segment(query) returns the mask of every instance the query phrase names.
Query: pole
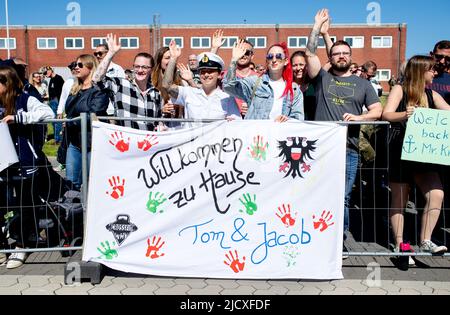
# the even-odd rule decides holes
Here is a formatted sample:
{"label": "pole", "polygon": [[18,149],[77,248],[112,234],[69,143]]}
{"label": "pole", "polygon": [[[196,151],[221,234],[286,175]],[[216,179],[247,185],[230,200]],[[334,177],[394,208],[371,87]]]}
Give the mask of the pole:
{"label": "pole", "polygon": [[10,59],[11,58],[10,49],[10,39],[9,26],[9,22],[8,5],[8,0],[5,0],[5,4],[6,18],[6,23],[7,39],[7,43],[6,44],[7,48],[7,52],[8,58],[6,59]]}

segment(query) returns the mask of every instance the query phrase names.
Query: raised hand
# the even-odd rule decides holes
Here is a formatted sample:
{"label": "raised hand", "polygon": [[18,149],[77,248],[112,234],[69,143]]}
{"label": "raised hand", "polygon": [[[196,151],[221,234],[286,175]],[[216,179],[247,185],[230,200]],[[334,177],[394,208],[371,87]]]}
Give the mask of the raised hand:
{"label": "raised hand", "polygon": [[181,56],[182,52],[181,48],[176,44],[175,40],[172,40],[169,45],[170,54],[171,58],[172,59],[176,60]]}
{"label": "raised hand", "polygon": [[246,48],[245,44],[243,40],[240,40],[235,43],[232,50],[232,62],[236,62],[244,56],[246,52]]}
{"label": "raised hand", "polygon": [[[331,19],[329,16],[328,19],[323,23],[321,28],[320,30],[320,34],[323,35],[328,34],[330,27],[331,23]],[[328,12],[327,13],[328,15]]]}
{"label": "raised hand", "polygon": [[327,9],[322,9],[318,11],[315,17],[315,26],[319,26],[321,28],[324,23],[328,20],[329,20],[329,14]]}
{"label": "raised hand", "polygon": [[226,39],[223,38],[223,30],[216,30],[214,34],[213,33],[212,45],[212,49],[215,49],[216,51],[225,43]]}
{"label": "raised hand", "polygon": [[178,63],[177,66],[178,69],[181,77],[184,80],[188,82],[192,80],[193,80],[193,74],[189,67],[181,63]]}
{"label": "raised hand", "polygon": [[111,34],[107,34],[106,41],[107,44],[109,48],[109,51],[115,54],[121,50],[121,46],[117,39],[117,36],[110,33]]}

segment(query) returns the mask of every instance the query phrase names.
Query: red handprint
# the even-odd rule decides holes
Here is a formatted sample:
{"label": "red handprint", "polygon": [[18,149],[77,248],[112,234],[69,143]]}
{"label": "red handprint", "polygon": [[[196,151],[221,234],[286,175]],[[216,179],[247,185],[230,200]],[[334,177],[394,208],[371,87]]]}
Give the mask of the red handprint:
{"label": "red handprint", "polygon": [[156,259],[165,255],[164,253],[160,254],[159,253],[160,250],[165,243],[164,240],[160,245],[161,239],[161,237],[157,238],[158,237],[154,236],[151,241],[150,238],[147,240],[148,246],[146,257],[150,257],[150,259]]}
{"label": "red handprint", "polygon": [[152,147],[158,144],[159,144],[157,137],[154,135],[147,135],[143,141],[138,141],[138,148],[143,151],[145,152],[149,151]]}
{"label": "red handprint", "polygon": [[107,192],[106,192],[109,196],[110,194],[112,198],[117,200],[119,198],[124,196],[125,180],[124,178],[121,182],[121,180],[119,176],[115,177],[114,176],[108,180],[110,185],[113,190],[111,193]]}
{"label": "red handprint", "polygon": [[[296,220],[291,216],[291,208],[289,204],[287,210],[286,207],[284,204],[282,205],[283,209],[280,208],[282,207],[278,207],[278,213],[276,213],[276,216],[281,219],[282,223],[288,228],[295,225]],[[296,213],[293,215],[295,216],[298,214]]]}
{"label": "red handprint", "polygon": [[128,142],[126,142],[122,133],[123,132],[118,132],[116,131],[115,133],[111,135],[111,139],[112,138],[109,142],[114,146],[115,146],[117,150],[123,153],[128,151],[130,146],[130,138],[128,138]]}
{"label": "red handprint", "polygon": [[[314,222],[314,229],[316,229],[316,230],[320,228],[320,232],[323,232],[335,223],[330,221],[333,219],[333,216],[330,211],[326,212],[326,210],[324,210],[320,219],[316,222]],[[313,214],[313,220],[316,218]]]}
{"label": "red handprint", "polygon": [[228,266],[236,273],[242,272],[244,270],[245,264],[245,257],[244,255],[243,260],[242,264],[239,260],[239,258],[237,250],[235,250],[235,257],[232,252],[231,250],[228,255],[227,253],[226,256],[226,257],[228,261],[224,261],[224,263]]}

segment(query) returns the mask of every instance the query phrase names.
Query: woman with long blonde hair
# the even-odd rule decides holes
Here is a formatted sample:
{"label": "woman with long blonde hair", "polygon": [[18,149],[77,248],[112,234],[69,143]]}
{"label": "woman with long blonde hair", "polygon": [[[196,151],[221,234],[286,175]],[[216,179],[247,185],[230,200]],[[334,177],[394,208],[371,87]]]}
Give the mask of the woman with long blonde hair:
{"label": "woman with long blonde hair", "polygon": [[[390,186],[392,190],[392,198],[390,216],[397,251],[402,248],[404,223],[403,211],[407,203],[411,184],[415,183],[423,194],[426,202],[422,218],[420,237],[420,251],[438,254],[447,251],[446,246],[439,246],[431,241],[431,237],[440,215],[444,194],[443,187],[439,175],[439,166],[429,163],[402,161],[401,156],[407,121],[412,117],[416,108],[428,108],[440,110],[450,110],[450,107],[439,94],[427,88],[432,82],[435,75],[435,63],[432,57],[424,56],[414,56],[409,61],[405,70],[405,79],[402,85],[395,85],[391,92],[386,106],[383,112],[383,120],[392,122],[391,137],[389,142],[390,180]],[[410,264],[414,262],[410,260]]]}
{"label": "woman with long blonde hair", "polygon": [[[105,116],[109,101],[108,93],[92,83],[92,78],[98,66],[98,60],[93,55],[80,55],[77,59],[74,71],[75,81],[66,103],[66,110],[67,118],[71,119],[79,117],[81,113],[94,113],[98,115]],[[67,165],[67,179],[72,182],[75,188],[80,188],[82,183],[81,152],[81,129],[80,122],[67,122],[67,135],[68,145],[66,161]],[[89,144],[88,148],[90,152]]]}

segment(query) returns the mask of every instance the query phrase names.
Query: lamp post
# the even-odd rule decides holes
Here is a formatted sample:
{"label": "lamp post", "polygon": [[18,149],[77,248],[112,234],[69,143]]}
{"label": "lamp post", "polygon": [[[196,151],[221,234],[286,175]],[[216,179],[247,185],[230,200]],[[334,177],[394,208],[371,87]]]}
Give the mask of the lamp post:
{"label": "lamp post", "polygon": [[8,0],[5,0],[5,4],[6,18],[6,24],[7,38],[6,43],[8,59],[10,59],[10,41],[9,26],[9,22],[8,5]]}

